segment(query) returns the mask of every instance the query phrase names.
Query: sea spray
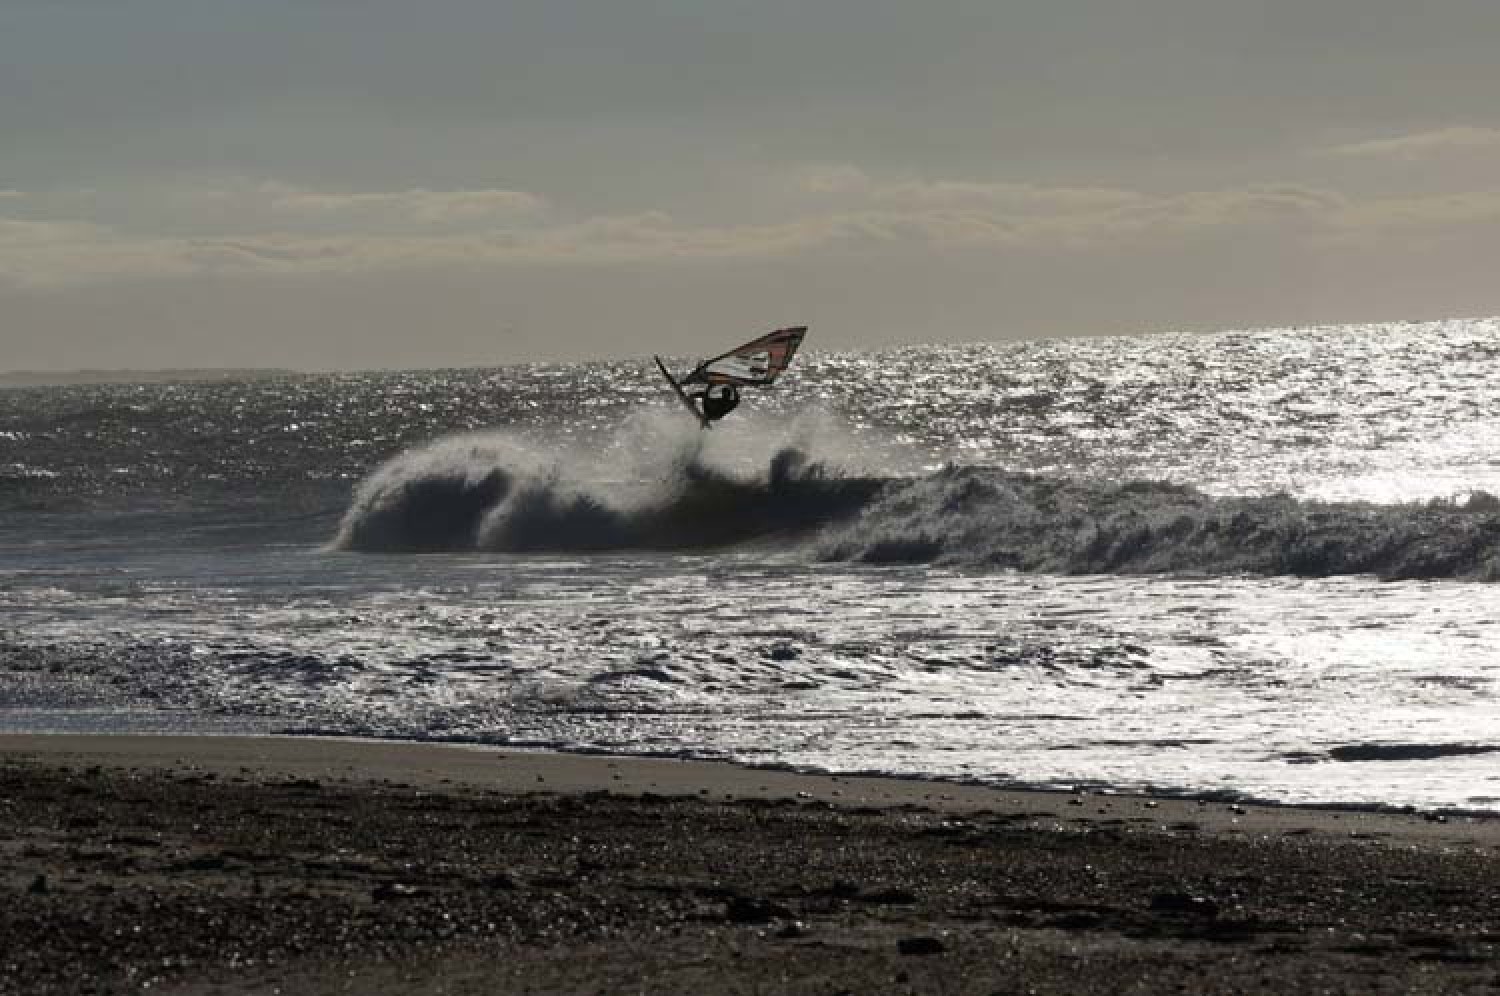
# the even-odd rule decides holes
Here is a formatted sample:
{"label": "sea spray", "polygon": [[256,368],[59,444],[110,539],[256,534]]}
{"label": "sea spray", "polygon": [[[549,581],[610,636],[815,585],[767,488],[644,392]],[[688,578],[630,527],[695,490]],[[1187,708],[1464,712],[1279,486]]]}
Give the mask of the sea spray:
{"label": "sea spray", "polygon": [[617,437],[595,451],[582,451],[572,444],[494,432],[447,438],[404,452],[380,467],[360,485],[331,547],[362,552],[513,552],[705,549],[805,533],[854,514],[886,483],[884,479],[852,476],[789,440],[816,445],[817,424],[794,420],[775,435],[752,423],[735,433],[682,428],[682,420],[645,416],[628,420]]}

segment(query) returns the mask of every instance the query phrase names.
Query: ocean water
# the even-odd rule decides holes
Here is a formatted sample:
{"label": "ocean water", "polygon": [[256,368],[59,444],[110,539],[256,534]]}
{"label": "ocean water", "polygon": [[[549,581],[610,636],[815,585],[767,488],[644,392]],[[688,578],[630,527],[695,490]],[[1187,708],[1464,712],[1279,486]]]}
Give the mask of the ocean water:
{"label": "ocean water", "polygon": [[1300,803],[1500,809],[1500,319],[908,348],[884,353],[803,353],[782,381],[706,434],[686,418],[645,358],[606,363],[0,391],[0,731],[319,733],[711,758],[844,772],[882,772],[1045,787],[1085,786]]}

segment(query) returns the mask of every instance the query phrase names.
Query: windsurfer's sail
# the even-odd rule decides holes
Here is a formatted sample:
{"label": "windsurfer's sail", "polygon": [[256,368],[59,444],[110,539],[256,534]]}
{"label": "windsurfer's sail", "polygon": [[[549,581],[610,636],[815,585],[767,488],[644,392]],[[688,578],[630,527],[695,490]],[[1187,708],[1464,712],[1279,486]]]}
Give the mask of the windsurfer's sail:
{"label": "windsurfer's sail", "polygon": [[682,380],[683,384],[697,383],[763,387],[772,384],[790,363],[808,329],[804,326],[782,329],[769,333],[719,356],[703,362]]}

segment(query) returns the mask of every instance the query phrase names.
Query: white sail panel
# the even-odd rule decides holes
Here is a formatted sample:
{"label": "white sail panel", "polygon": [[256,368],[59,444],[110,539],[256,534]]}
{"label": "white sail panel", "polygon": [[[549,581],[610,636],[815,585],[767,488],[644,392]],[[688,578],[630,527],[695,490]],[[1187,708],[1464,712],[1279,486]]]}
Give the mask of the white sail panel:
{"label": "white sail panel", "polygon": [[708,383],[733,384],[739,386],[769,386],[786,369],[801,343],[807,330],[804,326],[776,330],[702,363],[683,379],[682,383]]}

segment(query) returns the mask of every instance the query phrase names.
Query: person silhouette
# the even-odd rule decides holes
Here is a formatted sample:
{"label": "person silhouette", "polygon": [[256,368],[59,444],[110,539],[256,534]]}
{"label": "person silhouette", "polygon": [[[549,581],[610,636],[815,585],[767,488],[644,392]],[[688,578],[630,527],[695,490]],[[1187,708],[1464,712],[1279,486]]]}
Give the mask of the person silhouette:
{"label": "person silhouette", "polygon": [[729,414],[739,403],[740,399],[738,389],[732,384],[709,384],[703,390],[690,395],[698,402],[704,421],[714,422]]}

